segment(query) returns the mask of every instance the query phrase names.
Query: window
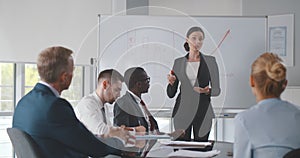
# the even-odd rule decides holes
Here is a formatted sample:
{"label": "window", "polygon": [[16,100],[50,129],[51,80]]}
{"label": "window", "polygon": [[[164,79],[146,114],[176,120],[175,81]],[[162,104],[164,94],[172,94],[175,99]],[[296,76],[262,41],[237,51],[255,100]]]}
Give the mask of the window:
{"label": "window", "polygon": [[14,64],[12,63],[0,63],[0,147],[1,151],[0,153],[0,157],[11,157],[12,155],[12,150],[11,146],[10,141],[6,132],[6,128],[11,127],[12,115],[14,108]]}
{"label": "window", "polygon": [[73,78],[70,86],[68,90],[62,92],[62,97],[68,100],[72,105],[73,106],[77,105],[77,104],[79,101],[83,96],[83,91],[84,87],[83,80],[83,67],[81,66],[76,66],[73,74]]}
{"label": "window", "polygon": [[14,108],[14,104],[13,100],[14,96],[14,64],[8,63],[0,63],[0,112],[12,112]]}
{"label": "window", "polygon": [[25,64],[25,86],[24,84],[25,89],[25,93],[21,95],[27,94],[35,85],[39,80],[39,77],[37,68],[36,64]]}
{"label": "window", "polygon": [[[83,66],[75,66],[75,69],[73,74],[73,78],[70,86],[68,90],[63,91],[61,96],[69,101],[72,105],[73,106],[75,106],[83,96]],[[36,64],[25,64],[25,94],[27,94],[35,85],[39,80],[39,77]]]}

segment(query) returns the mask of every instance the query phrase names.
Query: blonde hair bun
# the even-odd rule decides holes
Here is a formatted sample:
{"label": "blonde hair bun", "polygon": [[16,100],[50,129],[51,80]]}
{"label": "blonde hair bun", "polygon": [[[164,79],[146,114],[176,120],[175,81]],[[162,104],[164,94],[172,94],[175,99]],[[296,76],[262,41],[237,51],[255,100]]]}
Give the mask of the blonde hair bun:
{"label": "blonde hair bun", "polygon": [[256,86],[255,86],[258,91],[264,96],[275,96],[279,97],[285,88],[286,80],[286,68],[284,64],[282,63],[282,59],[278,57],[278,55],[273,53],[267,52],[261,55],[254,61],[252,65],[251,76],[252,76]]}
{"label": "blonde hair bun", "polygon": [[286,69],[284,65],[280,62],[276,61],[278,62],[276,62],[272,64],[267,64],[266,67],[266,73],[269,78],[278,82],[280,82],[286,79]]}

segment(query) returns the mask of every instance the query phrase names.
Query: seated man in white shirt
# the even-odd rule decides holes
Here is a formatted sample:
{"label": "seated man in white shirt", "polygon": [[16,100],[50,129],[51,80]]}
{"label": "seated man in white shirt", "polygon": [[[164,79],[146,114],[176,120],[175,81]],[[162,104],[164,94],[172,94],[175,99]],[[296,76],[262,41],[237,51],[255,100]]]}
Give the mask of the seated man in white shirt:
{"label": "seated man in white shirt", "polygon": [[[112,104],[120,95],[120,92],[122,88],[123,76],[117,71],[113,69],[108,69],[99,73],[98,80],[98,84],[96,90],[92,93],[82,98],[75,108],[75,113],[77,117],[93,134],[98,135],[103,135],[104,137],[109,134],[114,132],[118,132],[108,120],[106,117],[104,103],[108,103]],[[144,132],[145,130],[144,126],[135,127],[136,132]]]}

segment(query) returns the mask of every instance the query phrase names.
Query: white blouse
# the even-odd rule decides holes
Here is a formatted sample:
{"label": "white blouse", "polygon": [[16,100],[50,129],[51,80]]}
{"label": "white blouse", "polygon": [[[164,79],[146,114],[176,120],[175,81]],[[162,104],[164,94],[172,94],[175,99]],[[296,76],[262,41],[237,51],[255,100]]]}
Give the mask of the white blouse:
{"label": "white blouse", "polygon": [[186,71],[187,76],[190,81],[191,85],[193,85],[194,86],[197,79],[198,69],[199,69],[200,61],[196,62],[187,62]]}

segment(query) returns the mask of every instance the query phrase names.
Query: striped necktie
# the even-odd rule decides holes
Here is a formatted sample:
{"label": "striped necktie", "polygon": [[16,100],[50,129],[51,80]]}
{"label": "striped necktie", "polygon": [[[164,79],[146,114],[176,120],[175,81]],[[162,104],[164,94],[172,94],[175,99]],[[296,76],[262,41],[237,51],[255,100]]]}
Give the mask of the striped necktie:
{"label": "striped necktie", "polygon": [[104,105],[101,109],[101,110],[103,117],[103,121],[106,125],[107,123],[105,111],[105,109]]}

